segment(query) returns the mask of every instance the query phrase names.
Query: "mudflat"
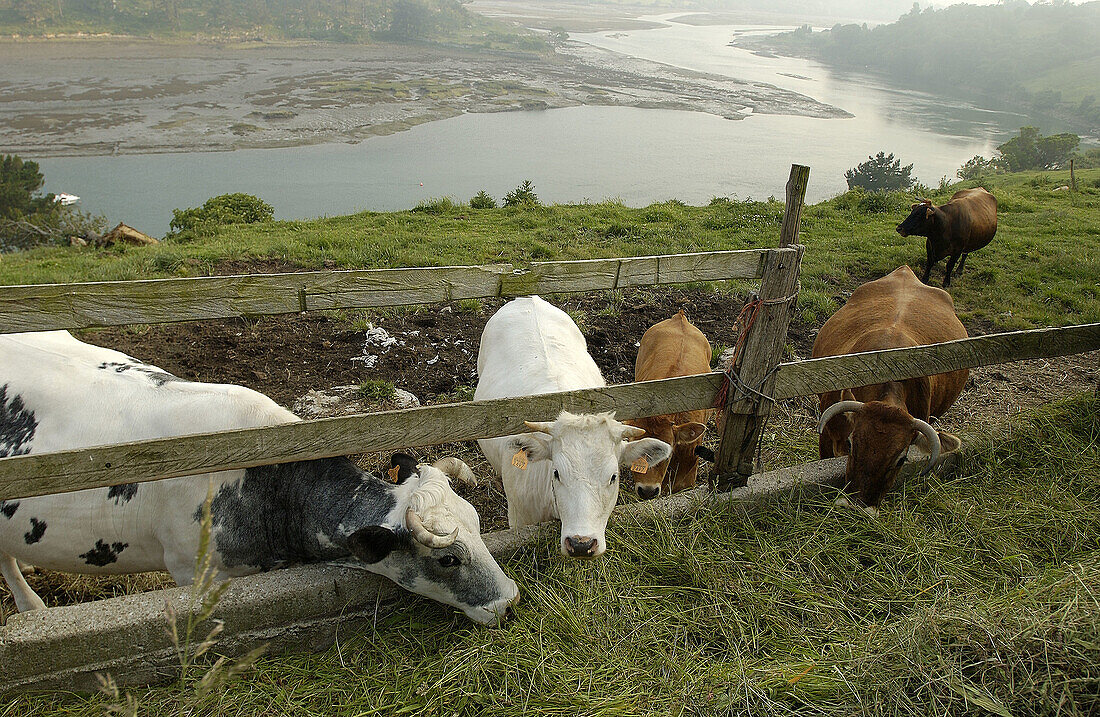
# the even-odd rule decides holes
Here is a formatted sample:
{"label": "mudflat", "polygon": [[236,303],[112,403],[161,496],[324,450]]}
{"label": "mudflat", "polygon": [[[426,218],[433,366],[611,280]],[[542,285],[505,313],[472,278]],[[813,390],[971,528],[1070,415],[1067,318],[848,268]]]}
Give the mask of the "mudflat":
{"label": "mudflat", "polygon": [[750,114],[788,114],[827,118],[851,116],[846,112],[798,93],[763,84],[698,73],[569,42],[546,54],[508,53],[429,45],[246,42],[227,44],[179,43],[116,37],[0,41],[0,151],[34,157],[223,150],[357,141],[468,112],[532,111],[584,104],[691,110],[738,120]]}

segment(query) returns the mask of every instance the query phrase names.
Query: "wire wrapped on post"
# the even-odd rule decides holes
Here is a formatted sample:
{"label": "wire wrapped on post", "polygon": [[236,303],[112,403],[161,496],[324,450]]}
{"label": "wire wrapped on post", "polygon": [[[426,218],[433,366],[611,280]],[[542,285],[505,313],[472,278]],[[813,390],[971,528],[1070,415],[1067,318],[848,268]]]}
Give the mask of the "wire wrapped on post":
{"label": "wire wrapped on post", "polygon": [[732,382],[739,390],[755,395],[760,399],[772,400],[759,392],[772,372],[765,376],[757,387],[749,387],[740,380],[735,368],[743,350],[750,331],[762,306],[788,303],[796,299],[801,288],[799,281],[793,293],[787,296],[764,300],[753,294],[740,313],[734,323],[735,329],[740,326],[732,354],[726,366],[721,367],[725,377],[711,407],[724,410],[729,400],[729,388]]}

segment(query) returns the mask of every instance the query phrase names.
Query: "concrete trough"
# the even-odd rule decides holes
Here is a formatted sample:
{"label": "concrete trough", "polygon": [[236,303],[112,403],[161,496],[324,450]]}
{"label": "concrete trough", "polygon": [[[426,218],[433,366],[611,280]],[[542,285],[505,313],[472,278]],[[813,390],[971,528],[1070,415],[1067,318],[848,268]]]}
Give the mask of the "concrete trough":
{"label": "concrete trough", "polygon": [[[121,687],[168,681],[177,675],[179,663],[167,631],[166,603],[171,603],[183,628],[190,602],[190,588],[176,588],[12,615],[0,630],[0,693],[54,689],[88,691],[98,688],[96,673],[110,673]],[[328,564],[311,564],[233,579],[212,616],[224,622],[224,631],[214,651],[222,655],[239,656],[266,642],[268,654],[324,650],[340,636],[351,636],[374,623],[379,615],[404,607],[408,593],[387,580],[363,570]],[[834,490],[843,480],[844,458],[836,458],[753,475],[747,486],[714,496],[701,488],[654,501],[620,506],[612,519],[620,523],[686,515],[708,505],[735,504],[749,508],[768,498],[798,489],[818,494]],[[494,555],[502,561],[530,543],[556,538],[558,525],[549,523],[486,534],[483,539]],[[209,625],[199,627],[196,641],[206,635]]]}

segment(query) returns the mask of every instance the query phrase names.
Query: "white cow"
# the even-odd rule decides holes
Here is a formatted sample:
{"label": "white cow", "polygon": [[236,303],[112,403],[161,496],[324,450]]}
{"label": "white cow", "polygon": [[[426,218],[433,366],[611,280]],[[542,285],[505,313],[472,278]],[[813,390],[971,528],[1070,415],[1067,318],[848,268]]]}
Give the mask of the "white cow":
{"label": "white cow", "polygon": [[[442,469],[472,478],[468,468],[456,459],[445,459],[434,468],[397,453],[392,460],[391,482],[370,475],[345,457],[305,461],[0,502],[0,567],[21,611],[45,607],[17,568],[17,561],[68,572],[105,575],[167,569],[180,585],[190,584],[199,540],[202,506],[212,479],[212,550],[218,577],[244,575],[295,562],[326,561],[351,556],[407,589],[460,609],[477,622],[490,623],[502,616],[519,595],[516,583],[505,575],[482,541],[478,515],[472,506],[453,492]],[[0,458],[186,434],[282,424],[299,419],[260,393],[238,386],[187,382],[121,353],[81,343],[64,331],[0,336]]]}
{"label": "white cow", "polygon": [[[517,527],[557,518],[561,520],[561,551],[571,557],[596,557],[606,550],[605,526],[618,498],[620,467],[643,460],[653,465],[670,457],[670,445],[655,438],[627,442],[644,435],[645,431],[616,421],[612,413],[576,415],[563,411],[553,422],[525,422],[535,432],[478,441],[482,450],[501,477],[508,498],[509,526]],[[505,305],[488,320],[483,333],[478,358],[479,381],[474,398],[478,400],[511,397],[606,386],[605,381],[586,348],[586,341],[570,316],[536,296],[517,299]]]}

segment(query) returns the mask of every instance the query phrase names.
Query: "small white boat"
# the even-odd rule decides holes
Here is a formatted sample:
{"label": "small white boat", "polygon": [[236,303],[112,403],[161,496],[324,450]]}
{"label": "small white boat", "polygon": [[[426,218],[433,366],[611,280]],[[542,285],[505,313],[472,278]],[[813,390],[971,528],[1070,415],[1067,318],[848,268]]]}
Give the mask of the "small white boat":
{"label": "small white boat", "polygon": [[62,192],[54,194],[54,201],[64,206],[76,204],[80,200],[79,196]]}

